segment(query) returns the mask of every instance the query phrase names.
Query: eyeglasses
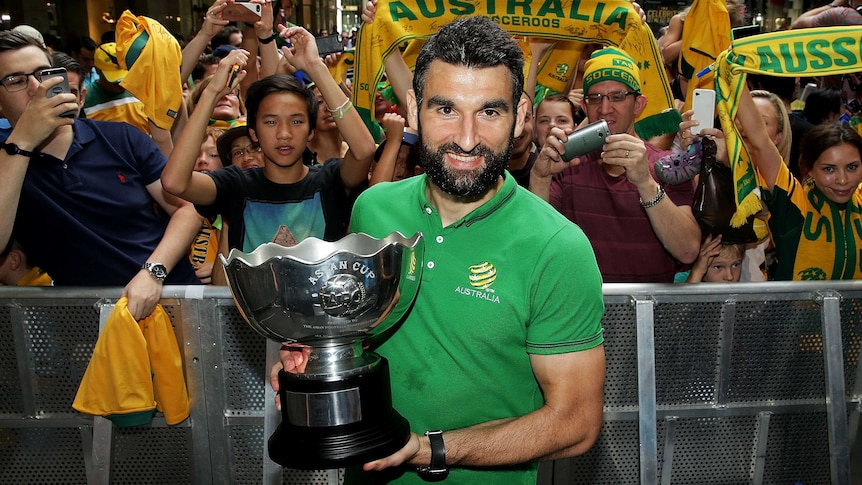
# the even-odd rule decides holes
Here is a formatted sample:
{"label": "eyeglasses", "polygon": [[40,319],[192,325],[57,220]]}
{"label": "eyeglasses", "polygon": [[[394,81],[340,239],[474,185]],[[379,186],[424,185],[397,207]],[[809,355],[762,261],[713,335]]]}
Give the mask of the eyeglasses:
{"label": "eyeglasses", "polygon": [[590,94],[585,96],[586,103],[590,105],[600,105],[605,97],[612,103],[618,103],[624,101],[628,95],[640,95],[639,91],[633,91],[629,92],[623,91],[618,91],[605,94]]}
{"label": "eyeglasses", "polygon": [[42,67],[32,72],[25,74],[13,74],[0,79],[0,83],[9,93],[21,91],[27,88],[28,84],[28,78],[31,76],[35,78],[38,82],[42,83],[42,73],[46,68]]}
{"label": "eyeglasses", "polygon": [[239,159],[243,158],[247,155],[252,156],[257,153],[261,152],[261,147],[258,145],[249,145],[244,148],[239,148],[232,151],[231,154],[232,159]]}

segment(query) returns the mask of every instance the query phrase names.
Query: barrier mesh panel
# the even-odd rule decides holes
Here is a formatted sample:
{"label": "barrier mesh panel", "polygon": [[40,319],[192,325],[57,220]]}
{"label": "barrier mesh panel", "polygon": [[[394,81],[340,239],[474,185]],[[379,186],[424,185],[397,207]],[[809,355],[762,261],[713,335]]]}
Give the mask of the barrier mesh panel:
{"label": "barrier mesh panel", "polygon": [[[728,393],[728,402],[776,402],[809,399],[822,399],[825,395],[825,380],[821,330],[821,307],[814,301],[789,301],[737,302],[736,321],[733,337],[733,361],[731,366]],[[768,333],[763,328],[770,328]]]}
{"label": "barrier mesh panel", "polygon": [[637,359],[637,343],[636,326],[635,308],[628,302],[620,304],[606,302],[602,323],[604,330],[606,361],[606,376],[604,392],[604,403],[605,409],[621,408],[636,408],[638,404]]}
{"label": "barrier mesh panel", "polygon": [[82,454],[81,431],[76,428],[9,428],[0,430],[0,483],[9,484],[82,484],[87,482],[85,465]]}
{"label": "barrier mesh panel", "polygon": [[263,458],[265,438],[263,424],[256,426],[230,426],[229,431],[229,442],[232,476],[232,483],[239,485],[259,485],[261,481],[261,471],[263,467]]}
{"label": "barrier mesh panel", "polygon": [[0,307],[0,414],[24,414],[21,383],[19,378],[18,361],[16,353],[16,344],[12,329],[12,323],[9,307]]}
{"label": "barrier mesh panel", "polygon": [[266,338],[255,332],[252,328],[241,316],[235,306],[219,306],[222,335],[223,355],[223,371],[225,382],[227,411],[234,415],[260,414],[264,411],[265,388],[268,384],[268,373],[265,368],[266,352]]}
{"label": "barrier mesh panel", "polygon": [[111,465],[111,475],[112,483],[121,484],[130,483],[171,484],[183,484],[194,483],[191,471],[192,467],[192,450],[191,429],[187,427],[179,428],[120,428],[114,427],[112,447],[113,453]]}
{"label": "barrier mesh panel", "polygon": [[[701,485],[705,483],[714,484],[739,484],[750,483],[750,474],[753,466],[755,455],[756,417],[751,416],[710,418],[681,419],[676,422],[675,441],[671,479],[673,484]],[[663,473],[662,469],[664,457],[663,446],[667,423],[660,420],[659,425],[658,451],[659,477]]]}
{"label": "barrier mesh panel", "polygon": [[38,413],[77,413],[71,407],[79,385],[88,364],[98,337],[99,323],[99,310],[92,303],[82,306],[34,306],[24,308],[25,327],[34,379],[34,397]]}
{"label": "barrier mesh panel", "polygon": [[802,483],[806,485],[830,484],[831,478],[829,459],[829,447],[826,412],[817,414],[787,414],[770,416],[769,431],[764,477],[764,484],[787,484]]}
{"label": "barrier mesh panel", "polygon": [[685,305],[661,303],[656,305],[655,310],[654,322],[656,397],[658,405],[670,405],[701,404],[714,402],[720,335],[722,304],[718,302],[709,302],[697,303],[692,302]]}

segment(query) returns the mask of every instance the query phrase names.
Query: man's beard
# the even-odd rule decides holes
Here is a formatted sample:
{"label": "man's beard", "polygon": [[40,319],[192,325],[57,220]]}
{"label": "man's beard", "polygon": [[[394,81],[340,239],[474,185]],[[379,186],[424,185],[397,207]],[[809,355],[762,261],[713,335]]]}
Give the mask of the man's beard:
{"label": "man's beard", "polygon": [[[500,152],[494,152],[485,145],[477,145],[469,152],[465,152],[455,143],[445,143],[434,150],[426,146],[420,135],[418,151],[419,160],[428,179],[446,193],[458,197],[470,200],[477,200],[486,194],[497,182],[510,162],[512,146],[511,137],[506,147]],[[483,157],[484,164],[472,170],[459,170],[444,164],[445,156],[447,152],[458,155],[473,156],[478,155]]]}

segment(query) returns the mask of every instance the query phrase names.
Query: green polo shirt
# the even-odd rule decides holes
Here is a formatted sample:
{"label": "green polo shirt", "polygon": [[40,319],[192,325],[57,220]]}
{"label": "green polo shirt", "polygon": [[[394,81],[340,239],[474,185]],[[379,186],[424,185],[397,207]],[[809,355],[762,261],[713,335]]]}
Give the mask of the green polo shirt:
{"label": "green polo shirt", "polygon": [[[408,236],[422,231],[426,242],[420,288],[413,308],[397,331],[387,333],[376,351],[390,360],[393,404],[410,422],[413,431],[420,434],[430,429],[457,429],[488,421],[525,415],[541,407],[544,401],[530,364],[530,354],[546,355],[582,351],[596,347],[603,342],[601,278],[591,246],[582,231],[546,203],[524,189],[507,172],[503,186],[492,199],[448,227],[442,227],[439,215],[426,198],[426,177],[422,175],[399,182],[378,184],[364,192],[355,203],[350,230],[381,238],[396,230]],[[535,484],[537,464],[530,463],[518,466],[489,470],[453,469],[445,483],[484,484]],[[410,467],[392,483],[424,483]],[[349,472],[347,483],[386,483],[387,478],[358,477]]]}

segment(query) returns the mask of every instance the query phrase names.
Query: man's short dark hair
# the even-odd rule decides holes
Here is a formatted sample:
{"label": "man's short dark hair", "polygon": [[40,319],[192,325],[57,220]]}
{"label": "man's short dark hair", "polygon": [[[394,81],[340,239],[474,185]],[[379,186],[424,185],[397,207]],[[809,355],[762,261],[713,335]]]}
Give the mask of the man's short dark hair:
{"label": "man's short dark hair", "polygon": [[82,84],[86,76],[87,72],[83,66],[76,60],[66,53],[60,52],[55,52],[51,54],[52,66],[55,67],[63,67],[69,72],[73,72],[78,74]]}
{"label": "man's short dark hair", "polygon": [[0,31],[0,52],[18,50],[29,46],[33,46],[38,48],[44,52],[46,56],[50,59],[50,56],[47,50],[37,39],[17,31],[11,30],[7,30],[5,31]]}
{"label": "man's short dark hair", "polygon": [[208,66],[217,65],[220,61],[220,59],[211,54],[204,54],[199,58],[194,67],[191,74],[194,82],[198,82],[202,80],[206,73]]}
{"label": "man's short dark hair", "polygon": [[477,68],[491,68],[505,65],[511,73],[513,106],[517,106],[523,89],[524,80],[523,69],[524,62],[521,49],[499,25],[491,20],[483,17],[464,17],[456,20],[440,28],[438,32],[425,43],[417,58],[413,81],[413,87],[416,95],[417,103],[421,105],[426,76],[433,60],[439,60],[448,64]]}
{"label": "man's short dark hair", "polygon": [[211,48],[214,50],[222,45],[226,45],[230,44],[230,39],[231,35],[237,33],[242,33],[237,26],[227,25],[212,37],[211,42]]}
{"label": "man's short dark hair", "polygon": [[87,36],[81,36],[75,38],[71,41],[67,47],[67,52],[77,54],[83,49],[94,52],[97,48],[97,45],[93,39]]}
{"label": "man's short dark hair", "polygon": [[312,92],[302,83],[293,76],[285,74],[274,74],[254,82],[249,88],[245,101],[247,113],[247,124],[250,128],[255,129],[257,115],[260,104],[265,97],[271,94],[286,92],[294,94],[305,101],[308,109],[308,119],[310,130],[314,130],[316,126],[318,103]]}

